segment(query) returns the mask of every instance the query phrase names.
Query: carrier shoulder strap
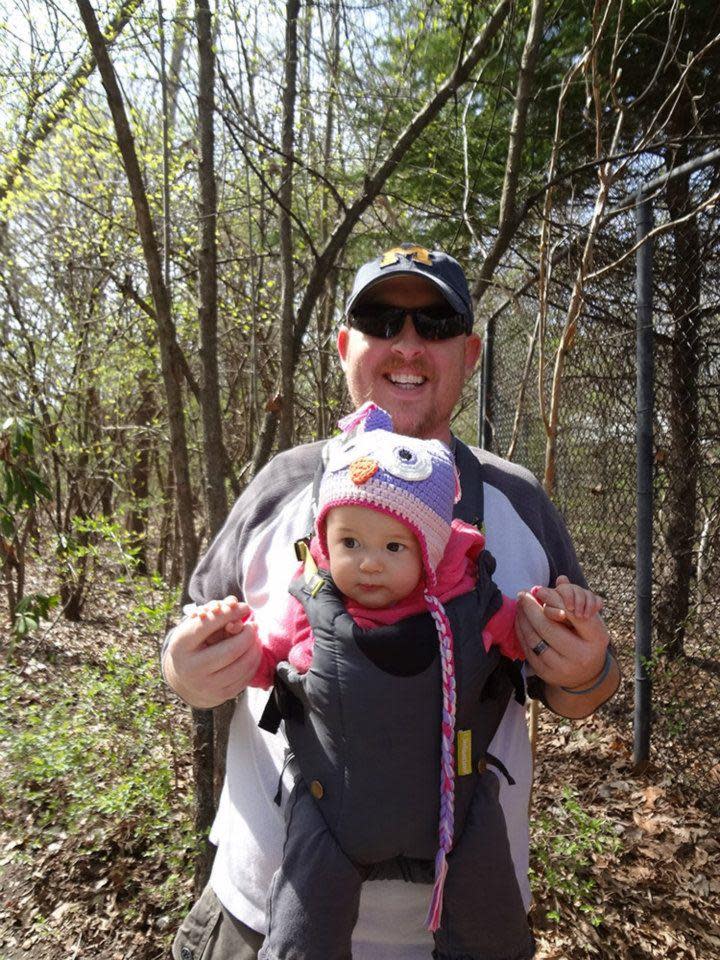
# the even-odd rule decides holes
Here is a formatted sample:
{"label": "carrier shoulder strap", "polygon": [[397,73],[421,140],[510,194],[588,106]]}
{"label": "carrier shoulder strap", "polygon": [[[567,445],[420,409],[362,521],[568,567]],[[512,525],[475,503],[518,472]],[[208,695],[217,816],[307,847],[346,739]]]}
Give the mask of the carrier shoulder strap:
{"label": "carrier shoulder strap", "polygon": [[[327,463],[329,441],[323,445],[320,458],[313,477],[312,486],[312,494],[309,513],[307,520],[306,527],[308,532],[306,537],[308,544],[314,532],[315,519],[318,512],[319,492],[322,479]],[[296,554],[298,553],[297,544],[296,546]],[[298,559],[304,559],[298,555]]]}
{"label": "carrier shoulder strap", "polygon": [[[452,447],[458,472],[461,476],[461,499],[455,506],[455,516],[475,525],[480,529],[484,530],[484,493],[483,480],[484,472],[481,463],[472,451],[457,438],[453,437]],[[520,662],[514,662],[503,657],[497,670],[506,673],[513,687],[515,700],[523,706],[526,697],[525,684]]]}
{"label": "carrier shoulder strap", "polygon": [[[261,729],[273,734],[277,733],[282,719],[289,715],[294,715],[297,719],[302,720],[304,713],[302,704],[276,675],[274,686],[258,724]],[[310,551],[308,541],[302,538],[294,543],[296,558],[303,563],[303,572],[302,576],[308,589],[314,598],[325,582]]]}
{"label": "carrier shoulder strap", "polygon": [[481,464],[469,447],[453,435],[451,446],[460,478],[461,498],[455,506],[453,516],[475,525],[481,530],[484,520],[484,497],[483,488],[484,472]]}

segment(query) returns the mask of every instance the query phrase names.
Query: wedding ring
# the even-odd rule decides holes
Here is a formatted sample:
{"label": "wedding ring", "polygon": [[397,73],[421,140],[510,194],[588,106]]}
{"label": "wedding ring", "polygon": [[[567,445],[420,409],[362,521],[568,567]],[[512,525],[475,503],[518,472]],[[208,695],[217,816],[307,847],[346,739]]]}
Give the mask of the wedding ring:
{"label": "wedding ring", "polygon": [[549,646],[548,642],[541,640],[537,645],[532,648],[532,652],[538,656],[542,654]]}

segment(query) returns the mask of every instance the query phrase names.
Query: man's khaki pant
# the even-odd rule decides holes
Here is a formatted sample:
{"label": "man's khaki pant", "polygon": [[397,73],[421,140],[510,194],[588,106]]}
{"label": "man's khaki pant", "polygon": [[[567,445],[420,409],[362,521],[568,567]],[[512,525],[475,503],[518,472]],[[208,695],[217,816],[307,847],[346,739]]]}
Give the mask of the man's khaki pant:
{"label": "man's khaki pant", "polygon": [[263,936],[250,928],[229,913],[222,905],[208,885],[183,922],[175,938],[172,949],[172,957],[176,960],[256,960],[258,951],[263,941]]}

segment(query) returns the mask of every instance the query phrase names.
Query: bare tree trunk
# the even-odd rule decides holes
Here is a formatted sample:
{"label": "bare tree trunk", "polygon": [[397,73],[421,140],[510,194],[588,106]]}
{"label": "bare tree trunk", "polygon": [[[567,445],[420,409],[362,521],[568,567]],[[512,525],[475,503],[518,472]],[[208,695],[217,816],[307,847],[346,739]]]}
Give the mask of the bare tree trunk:
{"label": "bare tree trunk", "polygon": [[293,198],[295,107],[297,95],[297,61],[298,57],[297,28],[301,0],[286,0],[283,112],[281,146],[283,157],[279,195],[280,204],[279,219],[280,243],[280,256],[282,280],[280,342],[280,381],[281,403],[279,429],[279,450],[288,449],[293,444],[295,351],[294,344],[295,310],[294,306],[295,294],[293,251],[293,231],[291,214]]}
{"label": "bare tree trunk", "polygon": [[159,490],[164,492],[162,511],[160,522],[159,545],[155,567],[156,571],[161,578],[169,582],[168,571],[168,565],[172,563],[171,558],[173,547],[174,509],[174,477],[171,464],[167,465],[167,476],[164,472],[164,467],[158,450],[156,461],[156,474]]}
{"label": "bare tree trunk", "polygon": [[[78,452],[75,469],[67,471],[67,494],[62,515],[61,535],[58,539],[57,552],[61,565],[59,590],[64,618],[72,622],[80,621],[86,598],[86,592],[91,554],[88,548],[91,542],[90,531],[82,525],[89,518],[91,511],[91,497],[89,487],[89,454],[95,414],[92,396],[94,388],[90,383],[82,389],[82,399],[71,427]],[[81,375],[88,369],[88,335],[85,329],[77,342],[73,370]],[[86,309],[86,321],[94,316],[92,300]]]}
{"label": "bare tree trunk", "polygon": [[132,197],[155,309],[163,379],[165,390],[182,541],[184,582],[188,582],[196,561],[197,547],[193,519],[193,507],[184,419],[184,407],[181,385],[183,376],[168,295],[163,275],[162,264],[137,155],[120,90],[104,37],[98,25],[94,10],[89,0],[76,0],[101,75],[113,121],[119,148]]}
{"label": "bare tree trunk", "polygon": [[[337,266],[328,273],[324,296],[317,320],[319,357],[318,368],[318,406],[316,422],[318,436],[324,438],[329,434],[330,426],[327,407],[328,381],[330,366],[327,347],[330,339],[338,287],[338,272]],[[335,114],[335,107],[337,96],[337,77],[340,53],[339,6],[338,0],[334,0],[331,9],[331,26],[327,106],[323,143],[322,171],[324,178],[328,178],[334,136]],[[322,245],[326,244],[330,230],[329,206],[330,200],[330,191],[325,186],[322,191],[320,213],[320,236]]]}
{"label": "bare tree trunk", "polygon": [[147,500],[150,487],[150,464],[151,446],[150,430],[155,411],[155,401],[150,374],[147,370],[141,370],[138,380],[139,401],[132,421],[136,429],[137,447],[131,468],[129,482],[131,498],[131,505],[126,518],[126,528],[130,536],[130,544],[136,551],[136,572],[142,575],[148,574],[147,548],[147,530],[148,508]]}
{"label": "bare tree trunk", "polygon": [[[88,434],[88,443],[102,456],[103,447],[110,434],[117,442],[117,433],[114,428],[111,435],[104,423],[104,413],[102,401],[99,389],[92,383],[87,389],[86,395]],[[106,469],[102,469],[93,477],[89,476],[90,488],[95,487],[96,491],[93,495],[94,499],[99,499],[100,504],[103,515],[109,518],[113,513],[113,499],[115,488],[110,472]]]}
{"label": "bare tree trunk", "polygon": [[209,879],[213,861],[215,848],[210,842],[208,835],[215,813],[213,782],[213,711],[192,708],[193,735],[192,739],[193,777],[195,789],[196,805],[194,824],[197,836],[198,848],[195,861],[194,884],[194,893],[197,900]]}
{"label": "bare tree trunk", "polygon": [[[605,164],[599,173],[600,184],[597,193],[594,210],[579,267],[574,281],[564,327],[560,333],[560,341],[556,350],[551,389],[549,410],[546,422],[546,439],[544,481],[544,487],[549,497],[555,496],[555,483],[557,464],[557,440],[561,417],[560,417],[563,381],[566,359],[573,345],[583,305],[583,295],[602,215],[606,206],[612,181],[612,174],[609,164]],[[618,119],[615,140],[619,134],[622,115]]]}
{"label": "bare tree trunk", "polygon": [[[304,52],[304,58],[302,62],[298,110],[297,154],[301,156],[306,155],[310,165],[315,165],[317,161],[315,151],[316,145],[314,123],[314,112],[312,108],[310,95],[311,91],[312,40],[313,36],[313,0],[306,0],[304,15],[301,21],[302,36],[301,47]],[[302,55],[298,52],[298,62]]]}
{"label": "bare tree trunk", "polygon": [[[246,163],[244,169],[244,180],[246,195],[247,233],[250,315],[250,363],[248,391],[249,401],[242,406],[248,413],[245,431],[245,450],[253,450],[259,417],[258,362],[258,321],[260,284],[258,278],[262,271],[262,258],[256,257],[256,249],[265,250],[263,226],[265,219],[263,204],[254,199],[251,183],[250,166]],[[242,115],[248,114],[254,122],[258,122],[254,92],[257,43],[257,18],[252,36],[249,55],[238,29],[237,17],[234,17],[238,55],[238,75],[242,76],[244,72],[248,90],[248,104],[246,100],[243,82],[238,83],[238,97]],[[256,239],[254,210],[259,206],[260,239]],[[245,152],[249,152],[248,146],[249,130],[244,126]],[[228,399],[231,404],[234,399],[234,391],[231,385]],[[241,389],[238,377],[236,384]]]}
{"label": "bare tree trunk", "polygon": [[334,426],[329,417],[328,400],[330,393],[329,375],[332,369],[329,345],[331,341],[337,297],[339,277],[337,268],[334,268],[328,277],[324,296],[317,321],[318,347],[318,407],[316,419],[318,438],[325,438],[330,434]]}
{"label": "bare tree trunk", "polygon": [[[201,405],[208,516],[211,537],[220,529],[228,513],[224,451],[220,402],[217,345],[217,195],[214,160],[215,61],[213,48],[212,19],[208,0],[196,0],[199,78],[198,97],[200,215],[199,296],[200,355],[202,364]],[[226,704],[213,711],[193,710],[194,732],[193,754],[197,805],[196,828],[201,835],[206,835],[211,825],[224,778],[229,727],[233,704]],[[196,864],[195,887],[198,895],[207,882],[215,849],[206,839]]]}
{"label": "bare tree trunk", "polygon": [[[544,487],[549,497],[554,497],[557,460],[557,440],[560,421],[561,399],[565,364],[568,354],[574,343],[577,327],[583,306],[583,296],[587,276],[590,270],[596,241],[614,178],[612,163],[608,160],[598,168],[598,188],[593,212],[572,289],[565,321],[556,350],[551,389],[549,412],[543,416],[546,432]],[[611,6],[595,0],[593,15],[593,43],[583,60],[589,73],[590,87],[595,108],[596,154],[598,160],[602,154],[602,136],[603,112],[601,106],[600,81],[597,68],[599,39],[603,34],[609,17]],[[612,139],[607,155],[612,156],[616,149],[624,121],[624,111],[618,110]],[[617,83],[617,77],[613,77],[612,83]],[[541,392],[544,385],[539,382]],[[542,362],[539,369],[542,376]],[[542,320],[540,328],[542,334]]]}
{"label": "bare tree trunk", "polygon": [[168,125],[171,138],[175,123],[179,85],[179,77],[186,43],[187,31],[188,0],[178,0],[175,10],[170,61],[168,73]]}
{"label": "bare tree trunk", "polygon": [[[662,508],[663,556],[658,564],[660,588],[656,611],[658,641],[672,659],[683,655],[686,620],[689,609],[697,508],[698,482],[700,464],[698,391],[701,339],[701,320],[700,299],[702,270],[699,229],[696,218],[691,217],[673,227],[672,286],[671,308],[674,316],[669,375],[670,397],[666,467],[668,486]],[[688,175],[669,181],[666,192],[670,215],[674,221],[686,216],[692,208]]]}
{"label": "bare tree trunk", "polygon": [[167,580],[169,586],[174,589],[183,583],[183,591],[187,588],[183,581],[182,545],[177,505],[177,497],[172,502],[172,534],[170,544],[170,568]]}
{"label": "bare tree trunk", "polygon": [[198,117],[200,148],[199,173],[200,199],[199,302],[199,321],[201,342],[200,353],[203,375],[200,395],[203,426],[203,447],[207,476],[207,500],[210,535],[214,536],[224,522],[228,511],[219,388],[217,344],[217,251],[216,246],[217,194],[214,161],[214,76],[215,70],[212,43],[212,21],[208,0],[197,0],[196,9],[199,72]]}
{"label": "bare tree trunk", "polygon": [[2,556],[2,582],[5,590],[8,607],[8,621],[11,625],[14,623],[17,605],[23,599],[24,591],[25,569],[24,557],[18,556],[17,551],[13,548],[13,544],[4,539],[0,539],[0,552]]}

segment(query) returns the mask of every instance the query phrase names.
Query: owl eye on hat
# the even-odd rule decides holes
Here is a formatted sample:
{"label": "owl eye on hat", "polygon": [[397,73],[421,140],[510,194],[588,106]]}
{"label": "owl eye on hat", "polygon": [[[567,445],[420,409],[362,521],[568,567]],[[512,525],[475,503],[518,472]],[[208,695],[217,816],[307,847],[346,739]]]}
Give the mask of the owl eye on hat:
{"label": "owl eye on hat", "polygon": [[368,403],[340,423],[346,432],[329,443],[326,467],[319,491],[317,530],[324,551],[327,547],[325,536],[325,521],[330,508],[345,505],[362,506],[392,515],[412,531],[421,546],[427,585],[435,586],[437,568],[449,539],[454,504],[459,498],[459,483],[452,453],[440,440],[423,440],[392,433],[392,417],[374,404]]}

